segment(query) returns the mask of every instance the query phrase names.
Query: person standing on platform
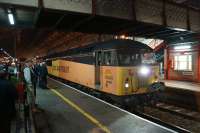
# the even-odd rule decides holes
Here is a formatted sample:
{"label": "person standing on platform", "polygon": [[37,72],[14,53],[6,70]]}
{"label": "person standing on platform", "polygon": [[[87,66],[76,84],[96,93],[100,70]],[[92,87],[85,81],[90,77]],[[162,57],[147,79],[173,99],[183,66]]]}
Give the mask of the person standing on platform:
{"label": "person standing on platform", "polygon": [[36,100],[36,93],[37,83],[38,77],[37,79],[38,75],[37,70],[35,63],[33,63],[31,69],[30,67],[31,73],[31,80],[33,88],[34,93],[34,97]]}
{"label": "person standing on platform", "polygon": [[10,133],[11,131],[11,122],[13,118],[14,118],[16,114],[15,103],[17,99],[17,92],[15,87],[10,81],[6,79],[6,72],[1,67],[0,70],[0,108],[0,133]]}
{"label": "person standing on platform", "polygon": [[36,110],[35,105],[34,88],[33,90],[31,75],[31,64],[30,63],[26,63],[25,66],[24,71],[23,69],[24,74],[24,78],[26,86],[27,93],[28,97],[26,98],[28,98],[28,102],[31,106],[32,110],[35,111]]}
{"label": "person standing on platform", "polygon": [[37,84],[39,80],[40,70],[40,65],[39,60],[36,60],[36,62],[34,66],[35,67],[35,71],[37,76]]}
{"label": "person standing on platform", "polygon": [[47,89],[47,77],[48,73],[46,65],[43,61],[41,64],[40,62],[39,76],[40,77],[39,86],[43,89]]}
{"label": "person standing on platform", "polygon": [[31,78],[31,74],[30,63],[26,63],[23,71],[24,72],[24,76],[25,82],[27,86],[32,86]]}

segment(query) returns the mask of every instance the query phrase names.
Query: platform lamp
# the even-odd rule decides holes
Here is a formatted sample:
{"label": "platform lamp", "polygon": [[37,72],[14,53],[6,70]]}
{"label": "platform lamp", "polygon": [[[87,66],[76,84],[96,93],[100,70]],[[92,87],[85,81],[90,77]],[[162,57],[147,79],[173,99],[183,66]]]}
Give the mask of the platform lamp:
{"label": "platform lamp", "polygon": [[15,23],[14,17],[13,13],[11,9],[6,10],[8,11],[8,18],[11,25],[14,25]]}

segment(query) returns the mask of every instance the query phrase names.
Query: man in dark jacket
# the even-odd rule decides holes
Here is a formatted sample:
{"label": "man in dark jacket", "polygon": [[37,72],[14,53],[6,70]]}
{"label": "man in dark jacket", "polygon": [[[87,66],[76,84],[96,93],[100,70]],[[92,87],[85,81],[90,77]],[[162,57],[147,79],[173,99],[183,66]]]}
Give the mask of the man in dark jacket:
{"label": "man in dark jacket", "polygon": [[32,64],[31,69],[30,67],[31,73],[31,79],[34,91],[34,95],[36,99],[36,90],[37,86],[38,74],[37,69],[35,64]]}
{"label": "man in dark jacket", "polygon": [[15,107],[15,101],[17,98],[17,93],[16,89],[12,83],[4,77],[6,77],[6,75],[5,71],[1,68],[0,69],[0,133],[10,133],[11,123],[11,121],[14,117],[16,112]]}
{"label": "man in dark jacket", "polygon": [[40,63],[39,74],[40,81],[39,82],[39,86],[44,89],[47,89],[47,79],[48,71],[45,63],[43,62],[44,63]]}

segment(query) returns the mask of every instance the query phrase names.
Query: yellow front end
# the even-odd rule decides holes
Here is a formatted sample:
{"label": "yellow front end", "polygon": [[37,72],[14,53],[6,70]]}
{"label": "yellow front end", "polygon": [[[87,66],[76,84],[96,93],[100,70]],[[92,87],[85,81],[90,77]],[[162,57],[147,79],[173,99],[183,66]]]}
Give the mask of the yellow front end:
{"label": "yellow front end", "polygon": [[157,66],[148,66],[149,71],[150,70],[148,74],[144,75],[140,74],[141,68],[142,67],[123,67],[107,66],[103,66],[102,69],[102,79],[103,87],[102,87],[104,92],[111,93],[115,95],[122,96],[126,95],[139,94],[150,92],[150,90],[148,89],[151,84],[157,82],[159,73],[159,67]]}

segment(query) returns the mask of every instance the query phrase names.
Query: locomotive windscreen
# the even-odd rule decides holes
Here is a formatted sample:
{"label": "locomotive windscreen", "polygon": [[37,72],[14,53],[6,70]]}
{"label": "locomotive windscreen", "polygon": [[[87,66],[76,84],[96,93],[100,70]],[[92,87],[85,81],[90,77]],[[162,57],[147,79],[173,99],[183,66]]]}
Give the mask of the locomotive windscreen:
{"label": "locomotive windscreen", "polygon": [[142,55],[141,53],[141,58],[142,64],[155,64],[156,63],[155,54],[156,53],[143,53]]}
{"label": "locomotive windscreen", "polygon": [[144,52],[145,51],[141,52],[135,52],[128,50],[124,50],[124,49],[122,50],[118,50],[106,51],[102,52],[103,60],[102,65],[111,66],[135,66],[143,64],[153,64],[157,62],[155,62],[154,53]]}

